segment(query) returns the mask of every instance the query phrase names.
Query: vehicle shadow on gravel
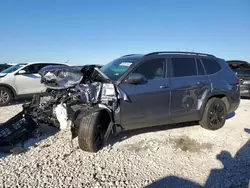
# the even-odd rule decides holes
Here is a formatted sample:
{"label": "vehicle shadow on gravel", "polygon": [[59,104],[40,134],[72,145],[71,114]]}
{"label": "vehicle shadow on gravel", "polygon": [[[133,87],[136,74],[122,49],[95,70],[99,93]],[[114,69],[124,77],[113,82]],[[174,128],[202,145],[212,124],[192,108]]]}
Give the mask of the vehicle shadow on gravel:
{"label": "vehicle shadow on gravel", "polygon": [[144,128],[132,130],[130,132],[130,130],[119,133],[116,135],[109,138],[105,144],[105,145],[109,145],[113,146],[115,143],[120,142],[121,142],[134,136],[151,132],[155,132],[167,130],[180,128],[192,126],[199,126],[199,123],[197,122],[187,122],[183,123],[175,124],[171,124],[165,125],[155,126]]}
{"label": "vehicle shadow on gravel", "polygon": [[38,142],[45,140],[51,136],[55,135],[59,131],[57,128],[45,125],[41,125],[38,129],[35,130],[32,137],[27,138],[29,139],[24,139],[24,141],[19,140],[21,141],[20,142],[13,146],[7,147],[0,147],[0,159],[9,155],[14,155],[26,152],[30,149],[31,146],[36,147]]}
{"label": "vehicle shadow on gravel", "polygon": [[[223,164],[224,168],[220,169],[212,169],[208,178],[204,185],[201,185],[191,180],[188,180],[180,177],[174,176],[168,176],[162,179],[156,181],[145,187],[147,188],[170,187],[188,187],[192,188],[201,187],[229,187],[246,188],[250,187],[250,138],[244,146],[240,148],[234,157],[227,151],[220,151],[222,152],[215,157]],[[246,128],[245,131],[246,133],[250,134],[250,129]]]}
{"label": "vehicle shadow on gravel", "polygon": [[[188,122],[175,124],[171,124],[165,125],[155,126],[144,128],[134,130],[130,131],[127,131],[119,133],[116,135],[109,138],[105,144],[105,146],[109,145],[113,146],[115,143],[120,142],[137,135],[151,132],[155,132],[167,130],[180,128],[192,126],[199,126],[199,122],[195,121],[196,122]],[[236,114],[237,113],[233,112],[229,114],[228,114],[226,118],[229,119],[233,118]]]}

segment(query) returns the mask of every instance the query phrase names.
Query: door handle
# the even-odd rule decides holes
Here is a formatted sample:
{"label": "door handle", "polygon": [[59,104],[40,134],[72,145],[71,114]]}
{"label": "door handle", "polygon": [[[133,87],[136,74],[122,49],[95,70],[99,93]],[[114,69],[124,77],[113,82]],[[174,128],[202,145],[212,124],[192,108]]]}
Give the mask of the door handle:
{"label": "door handle", "polygon": [[162,89],[170,87],[167,85],[161,85],[160,88]]}

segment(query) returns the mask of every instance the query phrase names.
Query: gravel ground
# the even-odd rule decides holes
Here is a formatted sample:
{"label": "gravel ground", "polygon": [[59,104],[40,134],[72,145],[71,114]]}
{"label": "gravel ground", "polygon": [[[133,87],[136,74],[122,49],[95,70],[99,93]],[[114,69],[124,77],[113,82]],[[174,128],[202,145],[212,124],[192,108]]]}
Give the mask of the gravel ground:
{"label": "gravel ground", "polygon": [[[95,154],[84,152],[79,149],[77,143],[77,138],[71,142],[69,133],[60,131],[51,136],[45,135],[38,141],[30,146],[26,152],[15,155],[2,156],[0,159],[0,186],[3,187],[198,187],[202,186],[209,187],[249,187],[250,171],[250,121],[247,119],[250,114],[250,100],[242,100],[239,108],[234,116],[229,117],[226,124],[222,129],[215,131],[210,131],[203,129],[199,126],[166,126],[158,128],[154,128],[131,132],[123,133],[114,138],[110,139],[109,144],[102,150]],[[15,105],[7,107],[0,107],[0,122],[4,122],[22,109],[20,105]]]}

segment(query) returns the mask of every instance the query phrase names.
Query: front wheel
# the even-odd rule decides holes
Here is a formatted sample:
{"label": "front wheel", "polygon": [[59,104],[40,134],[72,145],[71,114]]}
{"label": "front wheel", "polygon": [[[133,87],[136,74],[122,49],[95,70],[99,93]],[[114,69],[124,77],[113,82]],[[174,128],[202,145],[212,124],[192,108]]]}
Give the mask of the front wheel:
{"label": "front wheel", "polygon": [[4,106],[9,104],[13,99],[13,97],[12,93],[8,88],[4,87],[0,87],[0,106]]}
{"label": "front wheel", "polygon": [[209,130],[217,130],[223,127],[225,123],[226,120],[227,110],[225,103],[220,99],[218,98],[211,98],[207,103],[204,111],[203,116],[200,122],[199,122],[201,126],[202,127]]}
{"label": "front wheel", "polygon": [[79,128],[78,133],[78,143],[80,148],[84,151],[92,152],[96,152],[102,148],[104,144],[104,137],[105,131],[107,127],[107,120],[103,111],[98,111],[93,113],[82,118]]}

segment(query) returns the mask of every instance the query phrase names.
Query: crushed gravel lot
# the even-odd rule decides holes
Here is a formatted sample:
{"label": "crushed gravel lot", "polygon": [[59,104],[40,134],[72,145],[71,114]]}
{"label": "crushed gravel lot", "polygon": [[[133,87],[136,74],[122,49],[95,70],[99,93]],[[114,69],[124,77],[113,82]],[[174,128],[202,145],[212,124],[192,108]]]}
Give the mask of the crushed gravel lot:
{"label": "crushed gravel lot", "polygon": [[[250,115],[250,99],[241,100],[240,108],[234,114],[230,114],[225,126],[221,130],[213,131],[206,130],[197,125],[175,125],[164,126],[124,133],[112,138],[104,149],[94,154],[81,151],[78,146],[76,138],[71,143],[70,132],[55,132],[54,129],[44,129],[44,134],[37,140],[33,140],[27,151],[20,154],[4,155],[0,155],[0,187],[199,187],[203,186],[208,187],[249,187],[250,171],[250,122],[248,118]],[[21,104],[0,108],[0,122],[4,122],[21,110]],[[56,134],[51,135],[50,131]]]}

